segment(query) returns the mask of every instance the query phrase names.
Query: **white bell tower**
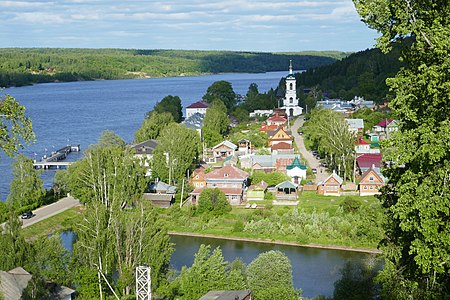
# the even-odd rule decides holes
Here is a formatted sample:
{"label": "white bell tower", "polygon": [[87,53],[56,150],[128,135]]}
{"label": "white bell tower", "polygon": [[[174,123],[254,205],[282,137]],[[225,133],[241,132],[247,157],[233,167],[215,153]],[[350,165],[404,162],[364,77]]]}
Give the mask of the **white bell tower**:
{"label": "white bell tower", "polygon": [[285,97],[283,100],[283,107],[281,108],[285,109],[287,117],[288,116],[297,116],[302,114],[302,112],[303,108],[298,106],[299,99],[297,98],[296,87],[296,80],[294,74],[293,76],[292,64],[292,60],[290,60],[289,73],[289,74],[286,78],[286,88]]}

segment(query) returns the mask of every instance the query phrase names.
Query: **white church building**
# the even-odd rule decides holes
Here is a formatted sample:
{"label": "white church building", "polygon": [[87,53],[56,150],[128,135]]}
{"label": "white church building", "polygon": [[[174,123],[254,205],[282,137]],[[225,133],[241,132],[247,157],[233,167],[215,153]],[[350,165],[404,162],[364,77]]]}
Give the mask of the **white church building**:
{"label": "white church building", "polygon": [[302,114],[303,108],[298,105],[299,99],[297,98],[296,87],[296,80],[294,75],[293,74],[292,65],[292,61],[290,61],[289,74],[286,78],[286,89],[285,96],[283,100],[283,105],[281,109],[285,110],[286,115],[289,116],[297,116]]}

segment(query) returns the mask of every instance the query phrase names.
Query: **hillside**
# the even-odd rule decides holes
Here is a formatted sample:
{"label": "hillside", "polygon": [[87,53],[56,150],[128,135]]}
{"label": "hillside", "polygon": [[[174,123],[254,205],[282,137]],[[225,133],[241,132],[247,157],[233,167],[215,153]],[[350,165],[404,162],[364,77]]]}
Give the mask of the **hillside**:
{"label": "hillside", "polygon": [[71,49],[49,48],[2,48],[0,52],[0,87],[19,86],[36,83],[62,81],[138,78],[195,75],[211,73],[237,72],[262,72],[286,70],[290,59],[296,62],[296,69],[308,69],[329,64],[347,55],[347,53],[334,51],[323,52],[273,53],[218,51],[157,50],[109,49]]}
{"label": "hillside", "polygon": [[328,65],[312,68],[301,74],[296,74],[297,82],[299,90],[308,89],[317,86],[323,92],[324,96],[349,100],[356,96],[363,96],[368,100],[373,100],[379,103],[384,101],[388,92],[388,88],[385,83],[386,78],[393,77],[398,71],[402,65],[399,59],[401,50],[399,46],[395,46],[393,50],[388,54],[384,54],[378,49],[370,49],[352,54],[347,57]]}

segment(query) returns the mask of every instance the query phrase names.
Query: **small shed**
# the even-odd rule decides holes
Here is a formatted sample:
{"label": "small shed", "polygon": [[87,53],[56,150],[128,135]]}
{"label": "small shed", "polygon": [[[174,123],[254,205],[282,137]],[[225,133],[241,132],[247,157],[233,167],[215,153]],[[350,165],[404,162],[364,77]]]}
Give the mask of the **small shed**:
{"label": "small shed", "polygon": [[199,300],[251,300],[251,291],[249,290],[217,290],[215,291],[210,291],[200,298]]}
{"label": "small shed", "polygon": [[268,185],[266,182],[262,181],[257,184],[253,185],[252,185],[248,188],[247,193],[247,201],[253,201],[264,200],[265,192],[267,189]]}

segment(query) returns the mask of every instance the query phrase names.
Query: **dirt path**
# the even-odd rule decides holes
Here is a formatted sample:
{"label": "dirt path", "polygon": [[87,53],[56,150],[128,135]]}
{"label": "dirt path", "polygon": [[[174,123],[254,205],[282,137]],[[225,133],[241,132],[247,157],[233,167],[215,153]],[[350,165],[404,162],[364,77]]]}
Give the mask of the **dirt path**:
{"label": "dirt path", "polygon": [[307,150],[304,144],[303,136],[298,134],[298,129],[303,126],[304,121],[303,116],[299,116],[291,127],[291,130],[293,135],[299,151],[304,159],[306,159],[307,164],[310,168],[314,168],[317,170],[316,179],[313,181],[316,183],[320,182],[327,178],[330,175],[324,167],[320,167],[320,161],[315,158],[312,153]]}

